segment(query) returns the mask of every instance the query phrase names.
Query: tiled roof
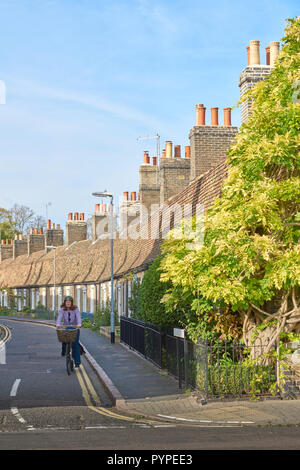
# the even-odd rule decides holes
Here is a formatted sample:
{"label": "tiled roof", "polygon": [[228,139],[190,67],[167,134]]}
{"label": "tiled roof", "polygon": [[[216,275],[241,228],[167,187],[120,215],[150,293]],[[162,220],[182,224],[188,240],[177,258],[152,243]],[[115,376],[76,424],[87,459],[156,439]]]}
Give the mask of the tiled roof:
{"label": "tiled roof", "polygon": [[[106,281],[110,279],[110,239],[100,239],[95,242],[88,240],[77,242],[69,246],[61,246],[56,248],[56,285],[64,285]],[[8,259],[0,263],[0,286],[17,287],[53,285],[53,249],[48,254],[44,250],[31,254],[30,256],[24,255],[18,257],[14,260]],[[160,253],[161,235],[159,239],[118,239],[114,240],[114,277],[120,277],[130,272],[142,271],[148,267]],[[195,179],[182,191],[168,200],[163,206],[171,208],[175,205],[182,206],[186,204],[192,204],[194,210],[196,204],[203,204],[205,212],[216,197],[221,196],[221,185],[227,175],[227,167],[224,162]],[[151,223],[151,217],[147,221]]]}

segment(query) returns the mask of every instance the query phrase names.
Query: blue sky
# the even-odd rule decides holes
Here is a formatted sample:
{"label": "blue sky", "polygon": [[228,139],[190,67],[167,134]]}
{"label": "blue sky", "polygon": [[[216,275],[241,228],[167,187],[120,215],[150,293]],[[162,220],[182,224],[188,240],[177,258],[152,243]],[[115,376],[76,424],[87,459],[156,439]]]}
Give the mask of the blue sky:
{"label": "blue sky", "polygon": [[[155,140],[136,141],[139,136],[158,133],[161,137],[161,149],[167,139],[183,147],[189,144],[188,131],[195,125],[195,104],[202,103],[208,108],[215,106],[220,107],[220,122],[223,123],[223,107],[233,106],[239,98],[238,78],[247,61],[246,47],[251,39],[261,40],[261,61],[265,63],[265,47],[272,41],[281,39],[284,34],[285,20],[298,14],[296,1],[261,1],[241,2],[232,0],[208,2],[197,0],[0,0],[0,42],[1,46],[0,79],[6,85],[6,105],[0,105],[0,141],[1,175],[0,207],[10,208],[14,203],[30,206],[36,213],[45,216],[45,203],[52,202],[47,212],[51,220],[64,226],[68,213],[77,211],[91,214],[97,201],[90,193],[106,189],[115,193],[116,199],[125,191],[138,191],[138,169],[143,160],[143,150],[149,150],[151,155],[155,155]],[[240,110],[233,109],[233,125],[240,125]]]}

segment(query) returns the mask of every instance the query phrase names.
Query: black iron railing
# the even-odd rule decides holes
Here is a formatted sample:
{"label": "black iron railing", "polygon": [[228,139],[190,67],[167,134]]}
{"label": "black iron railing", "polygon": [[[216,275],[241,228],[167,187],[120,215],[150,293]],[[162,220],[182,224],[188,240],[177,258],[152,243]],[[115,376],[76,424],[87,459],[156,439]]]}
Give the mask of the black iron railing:
{"label": "black iron railing", "polygon": [[179,387],[198,389],[205,397],[262,396],[270,394],[273,387],[275,389],[277,378],[277,365],[275,356],[264,357],[265,346],[257,340],[252,344],[245,344],[230,342],[209,342],[201,340],[196,344],[186,339],[173,336],[171,328],[166,331],[147,323],[127,317],[120,317],[120,340],[162,368],[167,369],[169,373],[179,380]]}

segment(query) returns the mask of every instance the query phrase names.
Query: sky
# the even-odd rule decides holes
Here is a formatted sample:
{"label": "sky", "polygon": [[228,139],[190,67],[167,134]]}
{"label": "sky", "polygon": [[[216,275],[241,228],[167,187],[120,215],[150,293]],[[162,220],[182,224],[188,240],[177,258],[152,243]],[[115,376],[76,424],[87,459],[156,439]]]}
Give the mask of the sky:
{"label": "sky", "polygon": [[[16,203],[28,206],[37,213],[64,227],[69,212],[84,212],[87,218],[92,214],[96,201],[91,192],[106,190],[113,193],[117,204],[124,191],[138,191],[139,179],[139,165],[143,163],[143,151],[148,150],[151,156],[156,154],[156,139],[136,140],[141,136],[159,134],[161,150],[168,139],[175,145],[189,145],[189,131],[195,124],[195,104],[202,103],[207,107],[207,119],[210,123],[210,107],[219,107],[219,120],[223,124],[223,108],[235,106],[239,98],[238,76],[247,64],[246,47],[252,39],[261,41],[261,63],[265,63],[265,47],[283,37],[286,19],[299,15],[297,0],[255,0],[243,2],[233,0],[206,2],[199,0],[0,0],[0,206],[9,209]],[[237,107],[232,110],[232,125],[240,126],[240,111]]]}

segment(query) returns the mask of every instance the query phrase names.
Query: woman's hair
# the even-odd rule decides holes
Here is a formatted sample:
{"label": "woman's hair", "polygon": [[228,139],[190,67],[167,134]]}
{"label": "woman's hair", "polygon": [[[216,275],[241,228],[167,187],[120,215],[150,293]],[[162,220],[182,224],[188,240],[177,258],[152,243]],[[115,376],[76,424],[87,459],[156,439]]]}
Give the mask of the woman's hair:
{"label": "woman's hair", "polygon": [[[66,306],[66,301],[65,301],[61,304],[61,308],[63,308],[63,310],[68,310],[68,308]],[[71,301],[71,305],[70,310],[74,310],[78,308],[77,307],[76,305],[73,305],[73,301]]]}

